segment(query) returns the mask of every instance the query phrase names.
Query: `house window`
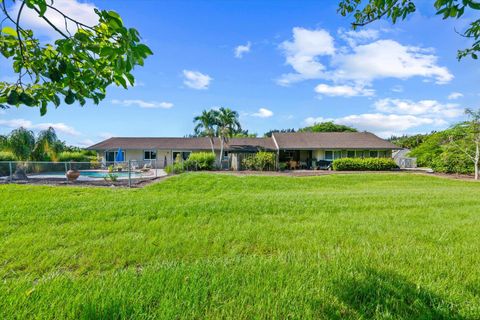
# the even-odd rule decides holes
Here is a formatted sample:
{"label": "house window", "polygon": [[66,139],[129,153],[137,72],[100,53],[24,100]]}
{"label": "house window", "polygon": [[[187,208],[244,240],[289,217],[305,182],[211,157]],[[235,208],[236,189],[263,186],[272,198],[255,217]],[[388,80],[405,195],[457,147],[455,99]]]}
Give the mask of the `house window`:
{"label": "house window", "polygon": [[144,150],[144,160],[156,160],[157,158],[157,154],[155,150]]}
{"label": "house window", "polygon": [[334,151],[334,159],[338,159],[342,158],[342,152],[340,151]]}
{"label": "house window", "polygon": [[[118,154],[118,151],[105,151],[105,161],[108,162],[115,162],[115,160]],[[122,157],[125,161],[125,151],[122,151]]]}
{"label": "house window", "polygon": [[364,156],[364,152],[362,151],[356,151],[356,158],[363,158]]}
{"label": "house window", "polygon": [[347,151],[347,157],[350,158],[354,158],[355,156],[355,151],[351,150],[352,151]]}
{"label": "house window", "polygon": [[228,159],[228,151],[224,151],[223,157],[224,159]]}
{"label": "house window", "polygon": [[378,156],[378,151],[370,151],[369,156],[373,158],[377,158]]}
{"label": "house window", "polygon": [[387,157],[386,156],[386,152],[384,151],[379,151],[378,153],[378,157],[383,158]]}
{"label": "house window", "polygon": [[333,151],[325,151],[325,160],[333,160]]}

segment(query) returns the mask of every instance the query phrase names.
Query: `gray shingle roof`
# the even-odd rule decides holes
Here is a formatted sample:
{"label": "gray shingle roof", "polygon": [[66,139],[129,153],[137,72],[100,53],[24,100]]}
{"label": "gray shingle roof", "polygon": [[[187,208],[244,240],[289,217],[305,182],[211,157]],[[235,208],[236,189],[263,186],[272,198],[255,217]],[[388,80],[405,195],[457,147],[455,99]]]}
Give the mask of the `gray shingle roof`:
{"label": "gray shingle roof", "polygon": [[278,145],[279,149],[341,149],[345,150],[350,149],[400,149],[388,141],[384,140],[373,134],[368,132],[328,132],[314,133],[302,132],[300,133],[274,133],[273,135]]}
{"label": "gray shingle roof", "polygon": [[[225,145],[225,151],[244,151],[273,150],[277,150],[276,141],[280,149],[400,149],[388,141],[382,139],[371,133],[365,132],[343,132],[341,133],[274,133],[275,142],[272,138],[230,138]],[[149,137],[115,137],[103,141],[89,147],[90,150],[112,150],[120,148],[126,150],[139,149],[190,150],[211,150],[211,143],[208,137],[187,138],[171,137]],[[214,150],[220,150],[220,142],[218,138],[214,138]]]}

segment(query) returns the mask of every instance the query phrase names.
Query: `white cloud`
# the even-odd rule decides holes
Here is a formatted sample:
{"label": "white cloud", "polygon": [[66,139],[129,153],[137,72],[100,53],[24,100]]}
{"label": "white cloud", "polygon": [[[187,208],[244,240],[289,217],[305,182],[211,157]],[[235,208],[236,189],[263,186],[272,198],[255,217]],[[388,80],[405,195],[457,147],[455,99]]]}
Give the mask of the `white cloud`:
{"label": "white cloud", "polygon": [[141,108],[151,109],[160,108],[165,109],[169,109],[173,107],[173,103],[169,102],[143,101],[145,100],[137,99],[133,99],[119,100],[115,99],[111,101],[112,103],[113,104],[126,106],[130,106],[135,105]]}
{"label": "white cloud", "polygon": [[355,46],[359,43],[362,43],[371,40],[375,40],[379,38],[379,31],[374,29],[364,29],[357,31],[350,30],[348,31],[343,30],[345,29],[340,29],[339,32],[340,38],[344,39],[351,47]]}
{"label": "white cloud", "polygon": [[315,92],[323,95],[330,96],[341,96],[345,97],[364,96],[373,96],[376,92],[372,89],[366,88],[362,86],[356,85],[357,86],[342,85],[332,86],[325,84],[320,84],[315,87]]}
{"label": "white cloud", "polygon": [[242,58],[244,54],[250,52],[251,48],[251,43],[249,42],[248,41],[246,45],[241,45],[237,46],[234,50],[234,53],[235,57],[240,59]]}
{"label": "white cloud", "polygon": [[334,55],[335,51],[334,40],[328,31],[322,29],[314,30],[310,30],[298,27],[293,28],[293,41],[284,41],[280,46],[283,50],[286,57],[286,63],[292,67],[297,73],[283,74],[277,82],[282,85],[287,85],[293,82],[308,79],[313,79],[320,78],[325,70],[325,66],[317,60],[319,56],[328,56]]}
{"label": "white cloud", "polygon": [[268,118],[273,116],[275,114],[272,111],[265,108],[260,108],[257,112],[252,114],[252,116],[257,117],[264,118]]}
{"label": "white cloud", "polygon": [[185,78],[184,80],[184,84],[189,87],[193,89],[201,90],[208,89],[210,83],[213,79],[210,76],[197,71],[187,70],[183,70],[183,74]]}
{"label": "white cloud", "polygon": [[[56,8],[68,16],[84,24],[91,26],[98,24],[98,16],[94,13],[95,6],[91,3],[75,0],[55,0],[54,4]],[[35,11],[29,8],[25,7],[22,12],[21,18],[21,22],[25,25],[27,29],[32,29],[36,35],[46,36],[52,39],[59,38],[62,36],[58,33],[41,18],[38,15]],[[48,8],[45,14],[45,17],[64,33],[70,32],[72,34],[76,32],[76,24],[70,21],[65,26],[65,21],[62,15],[55,11]],[[16,1],[9,12],[16,17],[23,1]]]}
{"label": "white cloud", "polygon": [[449,103],[443,104],[435,100],[422,100],[414,102],[414,101],[403,99],[393,99],[387,98],[376,101],[374,105],[375,109],[380,112],[413,115],[426,115],[431,117],[448,118],[454,118],[463,114],[463,109],[458,106],[460,105]]}
{"label": "white cloud", "polygon": [[341,84],[351,84],[371,85],[374,80],[387,78],[408,79],[414,77],[420,77],[428,81],[433,80],[438,84],[445,84],[452,80],[453,76],[446,67],[438,65],[438,58],[434,53],[433,49],[404,45],[390,39],[378,39],[379,33],[373,30],[368,30],[357,32],[341,32],[339,36],[350,45],[336,50],[333,38],[327,30],[310,30],[302,28],[293,28],[293,41],[286,41],[281,44],[286,58],[286,63],[292,67],[295,73],[283,74],[277,82],[281,85],[287,85],[293,82],[310,79],[322,79],[334,81],[336,85]]}
{"label": "white cloud", "polygon": [[13,119],[11,120],[0,120],[0,126],[6,126],[4,127],[14,128],[23,127],[27,129],[36,130],[45,130],[50,127],[54,128],[57,133],[61,133],[73,136],[78,136],[81,134],[73,128],[63,123],[43,123],[33,124],[31,121],[23,119]]}
{"label": "white cloud", "polygon": [[454,100],[460,98],[464,96],[462,93],[458,92],[452,92],[449,96],[448,94],[448,99],[450,100]]}
{"label": "white cloud", "polygon": [[338,81],[352,81],[364,83],[371,83],[374,79],[391,78],[407,79],[416,76],[424,77],[428,79],[433,78],[439,84],[447,83],[453,79],[453,75],[444,67],[437,66],[437,57],[428,50],[423,49],[419,47],[405,46],[393,40],[379,40],[372,43],[354,47],[351,53],[337,55],[333,58],[332,63],[334,69],[331,73],[332,79]]}
{"label": "white cloud", "polygon": [[381,136],[386,137],[396,134],[401,134],[410,129],[426,125],[443,126],[447,124],[444,120],[426,117],[421,117],[410,115],[384,114],[377,113],[368,113],[366,114],[350,115],[343,117],[326,119],[321,117],[316,118],[312,117],[306,118],[304,121],[306,125],[311,125],[315,123],[327,121],[332,121],[336,123],[351,126],[361,131],[371,131]]}

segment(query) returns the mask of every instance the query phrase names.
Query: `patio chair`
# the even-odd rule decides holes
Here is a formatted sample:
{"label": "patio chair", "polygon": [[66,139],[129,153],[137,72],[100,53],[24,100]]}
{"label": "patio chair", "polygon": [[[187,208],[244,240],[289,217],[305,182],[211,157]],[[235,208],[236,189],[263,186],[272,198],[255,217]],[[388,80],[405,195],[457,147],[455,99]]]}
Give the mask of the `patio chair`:
{"label": "patio chair", "polygon": [[289,168],[290,170],[294,170],[298,168],[298,162],[293,160],[289,161]]}

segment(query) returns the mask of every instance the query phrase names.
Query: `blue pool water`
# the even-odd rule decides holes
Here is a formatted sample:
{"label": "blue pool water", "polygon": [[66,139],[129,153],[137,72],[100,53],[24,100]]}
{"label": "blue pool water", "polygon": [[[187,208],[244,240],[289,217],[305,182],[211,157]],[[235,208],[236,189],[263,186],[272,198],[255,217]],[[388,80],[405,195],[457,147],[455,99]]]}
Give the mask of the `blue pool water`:
{"label": "blue pool water", "polygon": [[[102,179],[108,175],[109,173],[106,171],[86,171],[80,170],[80,177],[78,178],[84,177],[100,179]],[[33,176],[37,178],[60,177],[65,177],[65,172],[46,172],[48,173],[37,174]],[[116,175],[119,179],[127,179],[128,177],[128,172],[113,172],[112,174]],[[136,172],[132,172],[131,174],[131,178],[139,178],[142,176],[141,173]]]}

